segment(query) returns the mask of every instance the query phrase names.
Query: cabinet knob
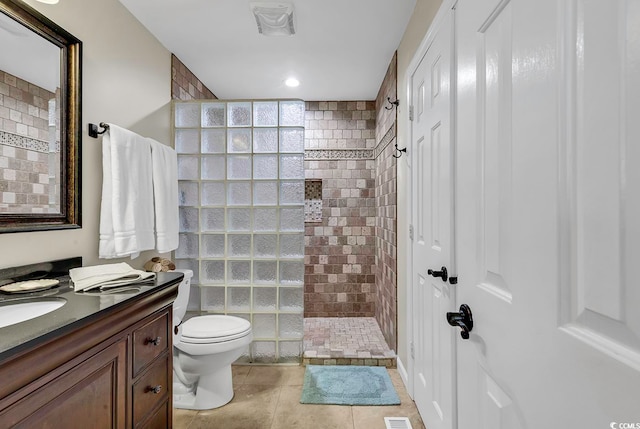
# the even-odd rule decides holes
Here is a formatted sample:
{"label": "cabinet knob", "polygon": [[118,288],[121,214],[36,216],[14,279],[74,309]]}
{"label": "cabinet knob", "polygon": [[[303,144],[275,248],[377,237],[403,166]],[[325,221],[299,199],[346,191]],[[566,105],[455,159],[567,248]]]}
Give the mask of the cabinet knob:
{"label": "cabinet knob", "polygon": [[158,394],[161,392],[162,388],[161,384],[156,386],[148,386],[145,390],[145,392],[151,392],[154,394]]}
{"label": "cabinet knob", "polygon": [[145,345],[152,344],[157,347],[160,343],[161,339],[162,338],[158,336],[158,337],[151,339],[153,338],[149,338],[145,339]]}

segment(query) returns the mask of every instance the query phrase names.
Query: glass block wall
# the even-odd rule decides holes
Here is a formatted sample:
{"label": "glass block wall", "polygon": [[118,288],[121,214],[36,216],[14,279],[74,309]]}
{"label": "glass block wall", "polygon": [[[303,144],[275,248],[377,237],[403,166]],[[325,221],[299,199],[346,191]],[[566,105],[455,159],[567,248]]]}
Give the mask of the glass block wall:
{"label": "glass block wall", "polygon": [[302,353],[304,254],[304,102],[295,100],[217,101],[174,102],[175,147],[178,153],[178,164],[180,203],[180,244],[175,254],[177,266],[194,270],[194,284],[200,286],[200,308],[201,312],[235,315],[251,321],[254,341],[242,360],[255,363],[298,362]]}

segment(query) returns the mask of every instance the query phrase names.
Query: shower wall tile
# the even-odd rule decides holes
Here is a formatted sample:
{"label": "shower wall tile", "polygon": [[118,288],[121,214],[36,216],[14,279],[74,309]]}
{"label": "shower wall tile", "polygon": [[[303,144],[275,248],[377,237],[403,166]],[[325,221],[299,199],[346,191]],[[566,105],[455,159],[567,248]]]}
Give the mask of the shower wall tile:
{"label": "shower wall tile", "polygon": [[397,256],[397,247],[396,243],[397,229],[396,217],[397,213],[396,168],[396,159],[392,156],[395,152],[393,144],[388,144],[381,153],[376,160],[377,169],[376,186],[376,212],[377,210],[375,233],[376,250],[375,261],[375,273],[377,290],[375,312],[375,316],[389,346],[395,350],[396,346],[396,290],[397,280],[396,276],[397,268],[396,260]]}
{"label": "shower wall tile", "polygon": [[[331,160],[309,158],[305,161],[306,179],[322,179],[322,222],[305,224],[305,317],[349,317],[374,316],[390,348],[396,349],[397,339],[396,288],[397,256],[396,233],[397,198],[396,161],[393,157],[396,127],[396,108],[388,109],[387,97],[394,101],[397,97],[397,57],[394,53],[375,102],[361,101],[335,102],[307,102],[305,144],[305,150],[313,152],[322,150],[331,155]],[[365,159],[339,159],[365,155],[367,149],[374,154]]]}
{"label": "shower wall tile", "polygon": [[375,137],[376,123],[376,101],[339,101],[327,102],[310,101],[306,103],[305,122],[305,149],[374,149],[376,141]]}
{"label": "shower wall tile", "polygon": [[397,266],[396,262],[397,256],[397,202],[396,159],[392,156],[395,152],[396,108],[389,110],[384,107],[390,107],[387,97],[394,101],[397,97],[397,80],[396,76],[397,62],[397,54],[394,54],[376,99],[377,120],[376,135],[376,165],[375,186],[376,212],[375,238],[376,242],[375,268],[375,282],[377,290],[375,308],[375,317],[390,348],[395,350],[397,345],[397,316],[396,312],[397,302]]}
{"label": "shower wall tile", "polygon": [[55,213],[61,211],[57,202],[60,198],[59,191],[60,172],[59,161],[59,126],[54,127],[49,118],[59,117],[60,101],[60,91],[51,92],[4,71],[0,70],[0,212],[23,213]]}
{"label": "shower wall tile", "polygon": [[375,229],[376,225],[375,188],[375,159],[352,159],[353,152],[374,148],[376,115],[375,101],[314,101],[306,103],[305,124],[305,150],[334,151],[333,159],[305,159],[305,178],[322,181],[322,218],[305,224],[305,317],[373,317],[375,313],[376,296],[375,271]]}
{"label": "shower wall tile", "polygon": [[171,95],[173,99],[185,101],[191,100],[214,99],[218,98],[173,54],[171,56]]}
{"label": "shower wall tile", "polygon": [[376,126],[376,145],[378,146],[386,133],[396,122],[397,112],[397,108],[386,109],[386,107],[392,107],[387,100],[387,96],[391,100],[397,100],[397,53],[394,53],[378,93],[376,100],[376,109],[377,113]]}

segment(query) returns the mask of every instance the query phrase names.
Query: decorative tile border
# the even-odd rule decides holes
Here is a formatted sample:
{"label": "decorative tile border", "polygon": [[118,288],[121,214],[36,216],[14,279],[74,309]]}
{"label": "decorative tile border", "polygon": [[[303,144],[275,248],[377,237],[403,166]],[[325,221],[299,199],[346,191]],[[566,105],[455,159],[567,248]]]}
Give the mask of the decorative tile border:
{"label": "decorative tile border", "polygon": [[27,149],[28,150],[46,153],[50,152],[49,151],[49,142],[43,141],[20,135],[11,133],[4,131],[0,130],[0,144],[10,146]]}
{"label": "decorative tile border", "polygon": [[396,137],[396,123],[394,121],[384,136],[378,144],[375,149],[375,158],[377,158],[385,149]]}
{"label": "decorative tile border", "polygon": [[370,159],[374,159],[374,151],[370,149],[333,149],[329,150],[323,149],[306,149],[304,156],[305,160],[335,160]]}

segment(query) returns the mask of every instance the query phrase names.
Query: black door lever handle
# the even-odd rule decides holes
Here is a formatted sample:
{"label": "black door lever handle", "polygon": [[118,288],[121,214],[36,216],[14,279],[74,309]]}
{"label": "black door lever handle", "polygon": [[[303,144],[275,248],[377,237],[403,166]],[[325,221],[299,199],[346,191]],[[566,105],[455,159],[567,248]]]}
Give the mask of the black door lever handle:
{"label": "black door lever handle", "polygon": [[431,269],[428,269],[427,274],[433,276],[434,278],[438,278],[438,277],[442,279],[442,281],[446,282],[448,278],[448,274],[447,270],[445,266],[443,266],[440,271],[435,271]]}
{"label": "black door lever handle", "polygon": [[461,328],[463,330],[460,332],[462,339],[469,339],[469,333],[473,328],[473,322],[472,313],[470,307],[465,304],[461,304],[459,312],[449,312],[446,314],[447,322],[452,326],[456,326]]}

